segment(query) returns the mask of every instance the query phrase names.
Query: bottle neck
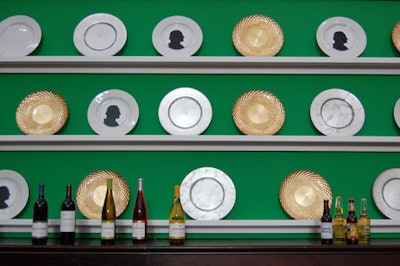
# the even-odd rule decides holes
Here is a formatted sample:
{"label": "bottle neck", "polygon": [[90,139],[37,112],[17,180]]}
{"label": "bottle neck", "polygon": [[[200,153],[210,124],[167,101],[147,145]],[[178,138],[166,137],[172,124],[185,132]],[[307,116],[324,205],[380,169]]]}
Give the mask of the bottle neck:
{"label": "bottle neck", "polygon": [[72,196],[72,186],[73,185],[69,184],[67,186],[66,194],[66,198],[71,198]]}
{"label": "bottle neck", "polygon": [[348,211],[349,214],[353,214],[355,213],[354,200],[349,200]]}
{"label": "bottle neck", "polygon": [[180,187],[179,185],[175,185],[174,188],[174,199],[176,199],[180,198]]}
{"label": "bottle neck", "polygon": [[338,196],[336,199],[335,209],[335,213],[341,215],[343,215],[343,209],[342,202],[342,198]]}
{"label": "bottle neck", "polygon": [[112,179],[110,178],[108,179],[107,180],[107,190],[112,190]]}
{"label": "bottle neck", "polygon": [[361,215],[363,215],[364,216],[368,214],[367,208],[367,204],[366,199],[362,199],[361,202],[360,216]]}
{"label": "bottle neck", "polygon": [[330,214],[329,207],[329,201],[328,200],[324,200],[324,215],[329,215]]}
{"label": "bottle neck", "polygon": [[138,191],[141,191],[139,192],[143,191],[143,180],[144,179],[140,178],[138,180]]}
{"label": "bottle neck", "polygon": [[39,198],[44,198],[44,184],[40,184],[39,187]]}

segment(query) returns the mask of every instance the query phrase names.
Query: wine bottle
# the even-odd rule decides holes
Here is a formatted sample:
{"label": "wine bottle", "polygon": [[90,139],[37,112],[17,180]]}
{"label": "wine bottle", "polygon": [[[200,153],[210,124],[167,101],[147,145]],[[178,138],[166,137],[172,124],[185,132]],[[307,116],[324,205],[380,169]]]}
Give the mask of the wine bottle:
{"label": "wine bottle", "polygon": [[110,178],[108,179],[107,180],[107,190],[104,203],[103,206],[102,212],[101,231],[101,244],[104,245],[114,245],[115,243],[115,231],[116,213],[112,189],[112,179]]}
{"label": "wine bottle", "polygon": [[186,231],[185,230],[185,221],[183,209],[180,200],[180,186],[175,184],[174,189],[174,198],[173,202],[169,216],[169,241],[171,245],[183,245],[185,240]]}
{"label": "wine bottle", "polygon": [[72,185],[68,183],[66,191],[66,197],[61,206],[60,221],[60,241],[62,245],[74,245],[75,239],[75,219],[76,209],[75,204],[72,198]]}
{"label": "wine bottle", "polygon": [[33,216],[32,229],[32,245],[47,245],[48,229],[48,205],[45,199],[44,194],[44,184],[39,184],[39,193],[38,198],[34,204]]}
{"label": "wine bottle", "polygon": [[321,243],[324,244],[332,244],[333,242],[333,229],[332,218],[330,215],[329,204],[329,200],[325,199],[323,204],[324,208],[323,215],[321,219]]}
{"label": "wine bottle", "polygon": [[348,215],[346,221],[347,232],[346,233],[347,244],[358,244],[358,221],[355,212],[354,199],[350,197],[349,201],[348,210]]}
{"label": "wine bottle", "polygon": [[360,244],[370,244],[371,239],[371,235],[370,218],[368,214],[367,207],[367,201],[364,197],[361,201],[360,216],[358,220],[359,243]]}
{"label": "wine bottle", "polygon": [[346,243],[346,219],[345,219],[343,211],[342,199],[341,195],[336,197],[335,209],[335,213],[333,219],[333,224],[334,244],[337,245],[342,245]]}
{"label": "wine bottle", "polygon": [[139,177],[138,182],[138,190],[136,199],[133,211],[132,220],[132,239],[133,243],[142,243],[146,242],[147,238],[147,219],[148,221],[147,209],[144,195],[143,186],[143,179]]}

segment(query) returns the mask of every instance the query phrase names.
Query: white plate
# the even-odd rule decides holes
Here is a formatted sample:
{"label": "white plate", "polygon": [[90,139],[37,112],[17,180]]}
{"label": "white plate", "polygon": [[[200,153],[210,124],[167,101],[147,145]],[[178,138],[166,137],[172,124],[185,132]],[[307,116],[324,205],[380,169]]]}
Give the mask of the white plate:
{"label": "white plate", "polygon": [[236,189],[231,179],[221,170],[211,167],[202,167],[190,172],[181,183],[180,190],[181,203],[184,210],[191,218],[198,220],[218,220],[224,218],[232,209],[235,203],[236,197]]}
{"label": "white plate", "polygon": [[27,16],[21,15],[18,15],[7,18],[0,22],[0,56],[25,56],[29,54],[35,50],[38,46],[41,40],[42,34],[41,28],[37,22],[33,19]]}
{"label": "white plate", "polygon": [[95,97],[90,103],[87,114],[88,121],[92,129],[99,135],[114,135],[112,136],[124,135],[131,131],[137,123],[139,115],[139,108],[135,99],[128,93],[122,90],[113,89],[102,92]]}
{"label": "white plate", "polygon": [[330,136],[352,136],[359,132],[364,123],[365,117],[365,113],[362,105],[356,96],[349,92],[341,89],[328,89],[318,94],[312,102],[310,109],[310,114],[312,122],[319,131],[325,135]]}
{"label": "white plate", "polygon": [[18,173],[12,170],[0,170],[0,219],[10,219],[18,215],[24,208],[28,200],[29,194],[29,189],[27,183],[23,177]]}
{"label": "white plate", "polygon": [[212,115],[212,108],[210,103],[206,96],[199,91],[192,88],[183,87],[173,90],[166,95],[165,95],[160,104],[158,112],[159,120],[163,128],[171,135],[196,135],[200,134],[207,129],[211,121]]}
{"label": "white plate", "polygon": [[116,54],[124,47],[127,37],[127,32],[124,24],[120,19],[110,14],[100,13],[90,15],[82,20],[76,27],[74,32],[73,39],[76,48],[82,55],[91,56],[111,56]]}
{"label": "white plate", "polygon": [[400,98],[396,101],[393,112],[394,114],[395,121],[398,127],[400,127]]}
{"label": "white plate", "polygon": [[367,42],[366,33],[360,25],[352,19],[344,17],[331,17],[321,23],[317,30],[317,42],[321,50],[327,55],[331,57],[352,58],[357,57],[365,50]]}
{"label": "white plate", "polygon": [[167,56],[185,57],[190,56],[197,52],[202,43],[203,37],[202,31],[198,24],[190,18],[182,16],[173,16],[166,18],[159,22],[154,29],[152,35],[152,40],[154,48],[162,55]]}
{"label": "white plate", "polygon": [[380,174],[375,180],[373,187],[373,196],[375,204],[382,213],[389,218],[396,220],[400,220],[400,168],[393,168],[385,171]]}

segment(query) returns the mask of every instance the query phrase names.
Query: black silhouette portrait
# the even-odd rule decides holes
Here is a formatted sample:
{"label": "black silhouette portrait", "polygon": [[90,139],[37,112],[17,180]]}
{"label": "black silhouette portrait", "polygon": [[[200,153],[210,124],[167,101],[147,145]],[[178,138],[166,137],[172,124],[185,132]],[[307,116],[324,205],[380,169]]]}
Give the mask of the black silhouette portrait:
{"label": "black silhouette portrait", "polygon": [[170,40],[169,47],[176,50],[183,49],[184,47],[181,43],[184,39],[184,37],[181,31],[177,30],[175,30],[170,33]]}
{"label": "black silhouette portrait", "polygon": [[106,117],[104,120],[104,124],[110,127],[115,127],[119,126],[118,122],[115,120],[119,118],[121,113],[120,112],[120,111],[117,105],[112,105],[108,107],[106,113]]}
{"label": "black silhouette portrait", "polygon": [[4,209],[9,207],[8,206],[6,202],[6,200],[8,200],[10,195],[8,187],[4,186],[1,186],[0,189],[0,209]]}
{"label": "black silhouette portrait", "polygon": [[339,31],[337,32],[335,32],[333,38],[334,39],[333,48],[334,48],[341,51],[348,50],[348,48],[343,44],[347,43],[347,38],[345,34],[343,32]]}

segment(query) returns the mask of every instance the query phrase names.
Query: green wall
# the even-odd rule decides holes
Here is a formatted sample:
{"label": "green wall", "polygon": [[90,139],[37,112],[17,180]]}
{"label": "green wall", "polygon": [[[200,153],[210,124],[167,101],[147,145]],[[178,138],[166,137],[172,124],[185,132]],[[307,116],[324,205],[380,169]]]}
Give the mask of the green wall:
{"label": "green wall", "polygon": [[[118,172],[126,178],[131,189],[131,202],[121,218],[130,219],[138,177],[143,177],[150,219],[167,219],[173,192],[173,185],[180,183],[187,173],[199,167],[212,166],[221,169],[231,177],[237,189],[237,199],[235,207],[225,219],[291,219],[281,208],[278,195],[281,181],[294,170],[305,169],[318,172],[330,183],[334,196],[355,197],[358,208],[360,197],[369,198],[370,216],[375,219],[385,218],[373,204],[371,189],[375,179],[384,169],[400,167],[399,153],[314,152],[86,152],[0,152],[0,169],[12,169],[22,174],[28,180],[31,195],[27,207],[17,218],[32,218],[32,205],[37,196],[37,184],[46,183],[46,194],[50,207],[50,218],[58,220],[60,205],[64,197],[65,183],[72,183],[75,190],[86,175],[99,169],[109,169]],[[140,107],[139,123],[130,134],[166,134],[159,123],[157,113],[159,103],[165,94],[176,87],[194,87],[208,96],[213,108],[213,120],[204,135],[240,135],[233,122],[231,113],[234,102],[244,92],[254,89],[268,90],[280,98],[285,107],[287,117],[284,125],[278,135],[320,135],[314,128],[309,118],[309,107],[313,99],[319,92],[329,88],[342,88],[355,94],[365,107],[366,121],[358,136],[399,136],[399,130],[393,119],[393,107],[400,94],[398,88],[400,76],[342,75],[190,75],[108,74],[0,74],[0,85],[3,93],[0,108],[0,135],[22,135],[15,122],[15,111],[20,101],[29,93],[43,89],[58,91],[66,100],[70,110],[67,125],[57,134],[94,134],[86,119],[86,112],[90,102],[97,93],[110,89],[124,89],[134,96]],[[400,1],[291,1],[205,0],[201,1],[155,0],[142,1],[126,0],[71,0],[67,1],[51,0],[1,0],[0,20],[16,14],[23,14],[33,17],[42,27],[43,37],[39,49],[32,55],[79,55],[72,42],[73,30],[82,18],[92,13],[105,12],[118,16],[126,25],[128,32],[128,41],[120,56],[156,56],[150,36],[154,27],[163,18],[173,15],[185,15],[197,21],[203,32],[203,44],[196,56],[240,56],[234,49],[231,38],[232,29],[241,18],[253,14],[264,14],[277,20],[286,35],[284,45],[278,56],[325,56],[318,48],[315,38],[316,29],[322,21],[333,16],[345,16],[356,20],[365,29],[368,39],[367,48],[361,57],[396,57],[400,54],[394,49],[391,40],[391,30],[399,19]],[[77,218],[84,217],[79,212]]]}

